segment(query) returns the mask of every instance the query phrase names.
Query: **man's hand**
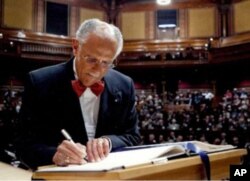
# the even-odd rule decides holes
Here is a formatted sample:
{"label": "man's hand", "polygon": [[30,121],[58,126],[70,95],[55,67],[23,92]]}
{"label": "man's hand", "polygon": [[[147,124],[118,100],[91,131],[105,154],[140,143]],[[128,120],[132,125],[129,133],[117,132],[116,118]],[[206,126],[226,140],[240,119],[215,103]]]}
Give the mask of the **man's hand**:
{"label": "man's hand", "polygon": [[67,140],[65,140],[57,147],[57,151],[53,157],[53,161],[56,165],[61,166],[66,166],[70,164],[83,164],[87,162],[82,158],[85,158],[87,154],[86,152],[86,148],[85,146],[80,144],[81,143],[73,143]]}
{"label": "man's hand", "polygon": [[97,162],[102,160],[106,157],[107,157],[110,151],[110,143],[108,138],[102,137],[101,138],[93,139],[88,141],[86,146],[88,147],[86,148],[87,154],[87,158],[89,162]]}

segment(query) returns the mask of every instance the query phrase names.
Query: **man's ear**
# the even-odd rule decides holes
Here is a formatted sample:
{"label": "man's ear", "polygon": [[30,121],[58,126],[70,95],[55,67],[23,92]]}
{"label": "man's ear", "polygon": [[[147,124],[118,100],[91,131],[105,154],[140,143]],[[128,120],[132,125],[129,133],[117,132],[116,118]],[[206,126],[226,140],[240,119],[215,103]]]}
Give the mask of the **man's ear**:
{"label": "man's ear", "polygon": [[72,47],[74,56],[76,56],[77,53],[79,49],[79,41],[75,39],[72,39]]}

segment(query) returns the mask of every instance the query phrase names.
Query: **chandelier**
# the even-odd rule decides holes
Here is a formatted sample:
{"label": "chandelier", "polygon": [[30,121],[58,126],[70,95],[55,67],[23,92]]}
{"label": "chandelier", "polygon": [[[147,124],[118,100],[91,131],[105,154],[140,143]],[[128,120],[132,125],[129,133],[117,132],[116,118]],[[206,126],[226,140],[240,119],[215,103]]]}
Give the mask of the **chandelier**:
{"label": "chandelier", "polygon": [[157,4],[162,5],[167,5],[171,3],[171,0],[156,0]]}

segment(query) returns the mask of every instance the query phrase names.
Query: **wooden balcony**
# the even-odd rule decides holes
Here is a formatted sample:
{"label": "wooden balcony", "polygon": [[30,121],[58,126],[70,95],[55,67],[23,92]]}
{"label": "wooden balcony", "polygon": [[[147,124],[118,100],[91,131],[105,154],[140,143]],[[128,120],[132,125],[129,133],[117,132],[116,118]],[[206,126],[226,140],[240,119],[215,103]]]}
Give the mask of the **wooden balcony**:
{"label": "wooden balcony", "polygon": [[[151,40],[125,41],[123,50],[118,58],[118,68],[149,68],[182,67],[212,64],[216,64],[233,61],[244,60],[250,58],[250,33],[245,33],[235,36],[211,40],[206,38],[194,39],[184,39],[162,40]],[[0,29],[0,56],[9,57],[24,60],[28,59],[32,61],[56,63],[66,61],[72,56],[71,37],[60,36],[42,33],[28,32],[12,30]]]}
{"label": "wooden balcony", "polygon": [[220,39],[217,44],[217,47],[212,47],[210,51],[210,63],[213,64],[217,64],[229,62],[236,62],[236,61],[240,62],[245,61],[249,61],[250,57],[250,33],[242,33],[244,34],[239,34],[234,36],[223,38]]}
{"label": "wooden balcony", "polygon": [[67,61],[72,55],[71,42],[71,38],[63,36],[59,36],[41,33],[25,32],[21,31],[5,30],[0,30],[0,56],[9,56],[17,58],[34,60],[39,62],[44,61],[58,62]]}

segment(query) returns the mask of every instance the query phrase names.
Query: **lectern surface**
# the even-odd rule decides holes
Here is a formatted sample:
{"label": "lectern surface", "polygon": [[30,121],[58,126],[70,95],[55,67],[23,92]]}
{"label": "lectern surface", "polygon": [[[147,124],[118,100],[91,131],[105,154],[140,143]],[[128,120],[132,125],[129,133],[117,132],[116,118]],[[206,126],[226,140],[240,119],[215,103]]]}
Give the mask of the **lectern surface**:
{"label": "lectern surface", "polygon": [[[150,164],[126,169],[122,169],[105,172],[33,172],[33,179],[58,180],[204,180],[205,176],[203,166],[199,156],[191,156],[193,157],[181,158],[177,159],[168,161],[166,163],[156,164]],[[210,163],[211,167],[211,180],[217,180],[228,179],[230,174],[229,173],[230,165],[233,164],[237,165],[241,163],[242,156],[246,155],[247,151],[244,149],[236,149],[232,150],[214,153],[209,154]]]}
{"label": "lectern surface", "polygon": [[26,181],[30,181],[32,176],[32,172],[30,171],[25,170],[20,168],[12,167],[14,166],[1,162],[0,163],[0,181],[5,181],[12,180],[10,181],[19,180]]}

